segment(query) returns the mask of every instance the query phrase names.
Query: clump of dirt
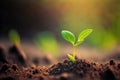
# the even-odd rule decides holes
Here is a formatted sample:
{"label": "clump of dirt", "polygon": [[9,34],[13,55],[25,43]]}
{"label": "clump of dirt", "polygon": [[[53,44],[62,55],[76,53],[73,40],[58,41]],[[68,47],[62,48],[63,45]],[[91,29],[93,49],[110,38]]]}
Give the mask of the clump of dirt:
{"label": "clump of dirt", "polygon": [[[79,79],[86,80],[120,80],[120,68],[118,67],[120,64],[115,63],[114,60],[110,60],[109,63],[104,64],[100,64],[91,62],[87,62],[86,60],[77,59],[74,63],[68,60],[66,60],[60,63],[54,65],[48,69],[48,73],[51,75],[55,75],[54,76],[63,74],[64,73],[73,74],[71,75],[76,76],[78,77],[74,77],[75,80]],[[67,80],[70,78],[68,77],[66,80]]]}
{"label": "clump of dirt", "polygon": [[[27,56],[21,48],[21,47],[17,45],[14,45],[10,47],[9,50],[9,54],[11,58],[16,58],[16,62],[14,61],[11,62],[17,63],[19,63],[19,65],[26,66],[27,65],[26,58],[27,60]],[[12,55],[12,56],[11,57],[11,55]],[[19,62],[17,62],[17,61],[18,61]]]}
{"label": "clump of dirt", "polygon": [[97,69],[98,68],[94,65],[89,64],[89,63],[84,60],[77,59],[74,63],[68,60],[66,60],[62,63],[58,63],[57,65],[53,65],[50,69],[49,67],[48,73],[49,71],[50,75],[55,75],[60,74],[64,72],[73,73],[78,75],[82,77],[84,73],[86,73],[92,70],[93,70],[93,71]]}
{"label": "clump of dirt", "polygon": [[0,63],[8,63],[7,57],[7,53],[6,55],[5,50],[1,45],[0,47]]}

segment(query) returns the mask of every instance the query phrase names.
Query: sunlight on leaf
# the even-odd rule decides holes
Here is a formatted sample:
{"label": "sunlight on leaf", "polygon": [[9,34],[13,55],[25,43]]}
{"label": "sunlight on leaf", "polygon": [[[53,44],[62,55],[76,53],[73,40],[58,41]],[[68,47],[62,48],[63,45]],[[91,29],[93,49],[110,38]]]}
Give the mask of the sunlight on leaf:
{"label": "sunlight on leaf", "polygon": [[80,33],[78,37],[78,39],[75,45],[77,46],[77,45],[81,44],[88,35],[90,35],[90,33],[94,30],[92,29],[86,29]]}

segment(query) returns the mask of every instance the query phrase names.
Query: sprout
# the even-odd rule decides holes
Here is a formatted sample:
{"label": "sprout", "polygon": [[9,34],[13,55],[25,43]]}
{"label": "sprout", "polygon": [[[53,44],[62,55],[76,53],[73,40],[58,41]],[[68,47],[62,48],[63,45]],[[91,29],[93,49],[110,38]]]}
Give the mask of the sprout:
{"label": "sprout", "polygon": [[8,34],[10,42],[13,44],[20,45],[20,37],[17,31],[15,30],[10,30],[9,34]]}
{"label": "sprout", "polygon": [[73,54],[72,55],[68,54],[68,59],[73,62],[75,62],[76,52],[76,47],[81,44],[84,40],[93,30],[94,29],[86,29],[82,31],[79,35],[77,40],[76,41],[75,35],[71,32],[66,30],[62,30],[61,35],[62,33],[62,36],[64,39],[72,44],[74,49],[73,50]]}
{"label": "sprout", "polygon": [[50,32],[41,32],[43,33],[38,33],[38,34],[35,38],[35,40],[34,40],[36,44],[39,48],[45,52],[50,53],[54,56],[58,56],[59,49],[59,45],[55,37],[54,38],[54,34],[53,36]]}

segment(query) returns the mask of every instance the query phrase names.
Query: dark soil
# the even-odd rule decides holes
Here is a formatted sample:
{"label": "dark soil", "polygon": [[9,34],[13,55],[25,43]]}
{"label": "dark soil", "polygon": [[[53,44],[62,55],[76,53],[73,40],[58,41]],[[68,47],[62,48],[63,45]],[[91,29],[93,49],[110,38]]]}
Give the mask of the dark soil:
{"label": "dark soil", "polygon": [[[94,62],[81,59],[78,59],[78,57],[74,63],[70,61],[67,59],[61,62],[56,63],[58,64],[53,64],[52,66],[48,67],[43,67],[42,65],[38,66],[35,65],[39,62],[38,61],[37,58],[35,61],[31,62],[29,60],[28,56],[23,52],[21,48],[15,45],[14,45],[7,51],[5,51],[5,49],[1,47],[0,48],[0,80],[120,80],[120,61],[112,60],[109,61],[105,63]],[[49,60],[47,59],[44,60],[48,60],[44,62],[49,62]]]}
{"label": "dark soil", "polygon": [[36,68],[32,67],[26,67],[28,68],[23,67],[18,66],[20,67],[16,66],[18,65],[12,64],[14,65],[7,64],[3,64],[1,68],[0,69],[0,80],[44,80],[42,79],[47,80],[47,75],[44,79],[44,76],[42,72],[45,72],[41,70],[45,70],[40,67],[34,67]]}
{"label": "dark soil", "polygon": [[[84,60],[76,59],[78,60],[73,63],[71,61],[67,60],[63,61],[65,62],[59,63],[54,65],[48,69],[48,73],[51,75],[59,75],[63,73],[69,73],[76,77],[73,78],[76,80],[80,80],[78,79],[87,80],[120,80],[120,63],[115,63],[114,60],[110,60],[109,63],[104,64],[100,64],[96,63],[88,62]],[[69,80],[68,78],[67,80]],[[72,78],[71,80],[73,80]]]}
{"label": "dark soil", "polygon": [[15,64],[3,64],[0,69],[0,80],[120,80],[120,62],[119,64],[114,62],[116,64],[111,64],[111,61],[113,61],[112,59],[109,63],[105,64],[91,63],[84,60],[76,59],[78,60],[74,63],[72,63],[72,62],[68,60],[64,60],[63,62],[56,64],[51,67],[47,68],[38,66],[39,67],[24,67],[18,66]]}

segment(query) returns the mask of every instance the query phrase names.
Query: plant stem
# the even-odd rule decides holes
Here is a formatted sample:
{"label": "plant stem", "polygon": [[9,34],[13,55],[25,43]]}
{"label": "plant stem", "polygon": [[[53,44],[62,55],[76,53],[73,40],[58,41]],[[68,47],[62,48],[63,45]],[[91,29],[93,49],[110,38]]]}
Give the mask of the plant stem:
{"label": "plant stem", "polygon": [[76,53],[76,46],[74,46],[73,49],[73,56],[75,59]]}

